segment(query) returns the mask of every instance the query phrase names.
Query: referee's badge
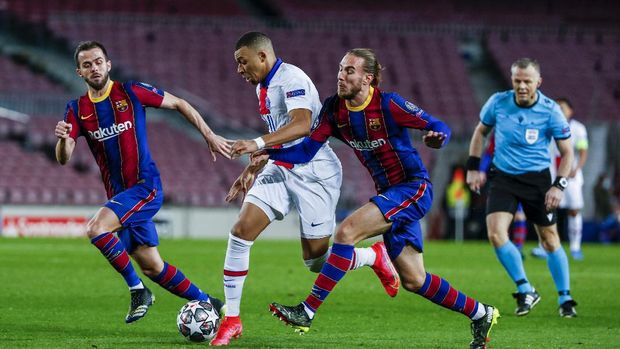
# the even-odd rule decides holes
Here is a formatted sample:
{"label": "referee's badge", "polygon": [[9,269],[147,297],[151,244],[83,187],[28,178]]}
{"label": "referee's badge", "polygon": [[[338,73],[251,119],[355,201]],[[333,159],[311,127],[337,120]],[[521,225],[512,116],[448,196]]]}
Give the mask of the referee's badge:
{"label": "referee's badge", "polygon": [[528,144],[534,144],[538,139],[539,134],[539,130],[537,129],[526,129],[525,138]]}

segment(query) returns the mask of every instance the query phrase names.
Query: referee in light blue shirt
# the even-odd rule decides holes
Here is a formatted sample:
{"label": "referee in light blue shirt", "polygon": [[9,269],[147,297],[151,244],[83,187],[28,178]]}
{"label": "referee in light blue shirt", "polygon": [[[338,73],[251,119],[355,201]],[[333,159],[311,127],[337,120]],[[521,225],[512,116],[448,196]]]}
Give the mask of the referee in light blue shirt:
{"label": "referee in light blue shirt", "polygon": [[[488,195],[486,220],[489,240],[493,244],[497,257],[517,286],[517,292],[513,294],[517,301],[516,316],[527,315],[542,297],[528,281],[519,251],[508,238],[508,231],[518,204],[521,203],[528,220],[533,222],[543,247],[547,252],[547,263],[559,295],[559,312],[561,317],[576,317],[576,304],[570,294],[570,281],[568,261],[557,232],[555,210],[561,201],[573,159],[573,152],[570,140],[570,128],[556,102],[542,94],[538,89],[542,82],[538,61],[522,57],[511,65],[512,90],[496,93],[490,97],[481,110],[480,117],[481,121],[477,126],[472,137],[469,152],[467,182],[473,191],[479,191],[482,183],[479,168],[480,159],[483,149],[484,138],[495,127],[495,152],[488,178],[490,185]],[[562,156],[557,178],[552,184],[549,169],[551,162],[548,147],[553,137]]]}

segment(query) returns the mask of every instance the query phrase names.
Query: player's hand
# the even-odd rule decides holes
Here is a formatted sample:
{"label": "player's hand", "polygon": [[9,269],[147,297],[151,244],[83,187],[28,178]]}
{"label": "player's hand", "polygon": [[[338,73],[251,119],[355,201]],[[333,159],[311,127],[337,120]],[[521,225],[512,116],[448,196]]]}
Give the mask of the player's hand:
{"label": "player's hand", "polygon": [[442,132],[430,131],[424,135],[423,138],[423,142],[429,147],[438,149],[442,147],[444,142],[447,137],[447,135]]}
{"label": "player's hand", "polygon": [[245,200],[244,199],[249,189],[253,184],[256,176],[256,172],[252,171],[244,171],[235,181],[231,187],[225,199],[227,203],[232,201],[241,194],[241,200]]}
{"label": "player's hand", "polygon": [[55,136],[59,138],[60,139],[67,139],[69,136],[72,129],[72,125],[63,121],[59,121],[56,126],[55,129]]}
{"label": "player's hand", "polygon": [[255,152],[250,155],[250,164],[249,166],[253,168],[261,168],[266,164],[269,159],[269,154],[267,153],[263,150],[257,152]]}
{"label": "player's hand", "polygon": [[233,143],[231,151],[231,157],[233,158],[237,158],[242,155],[248,153],[252,153],[258,150],[258,147],[255,141],[251,140],[237,140],[237,141]]}
{"label": "player's hand", "polygon": [[479,172],[480,182],[480,186],[483,187],[486,183],[487,179],[487,175],[486,172],[481,171]]}
{"label": "player's hand", "polygon": [[478,171],[468,170],[466,176],[466,182],[472,192],[474,192],[478,194],[480,194],[480,190],[483,184],[482,176],[480,171]]}
{"label": "player's hand", "polygon": [[552,211],[558,207],[563,197],[563,191],[558,188],[554,186],[552,186],[547,192],[545,196],[545,206],[547,211]]}
{"label": "player's hand", "polygon": [[205,138],[207,142],[213,161],[216,161],[216,152],[228,159],[231,159],[230,152],[231,154],[231,148],[233,141],[227,139],[216,134],[212,134]]}

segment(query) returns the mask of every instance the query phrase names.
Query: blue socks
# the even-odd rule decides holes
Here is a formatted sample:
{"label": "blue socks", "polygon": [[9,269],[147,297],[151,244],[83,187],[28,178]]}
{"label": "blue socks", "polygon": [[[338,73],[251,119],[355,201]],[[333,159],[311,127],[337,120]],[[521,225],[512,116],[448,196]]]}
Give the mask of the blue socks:
{"label": "blue socks", "polygon": [[553,252],[547,252],[547,264],[559,295],[558,303],[561,304],[573,298],[570,295],[570,280],[568,260],[564,249],[561,247]]}
{"label": "blue socks", "polygon": [[519,293],[531,292],[533,289],[531,285],[528,281],[525,273],[520,253],[516,246],[509,240],[507,243],[499,247],[496,247],[495,250],[497,257],[509,275],[516,285]]}

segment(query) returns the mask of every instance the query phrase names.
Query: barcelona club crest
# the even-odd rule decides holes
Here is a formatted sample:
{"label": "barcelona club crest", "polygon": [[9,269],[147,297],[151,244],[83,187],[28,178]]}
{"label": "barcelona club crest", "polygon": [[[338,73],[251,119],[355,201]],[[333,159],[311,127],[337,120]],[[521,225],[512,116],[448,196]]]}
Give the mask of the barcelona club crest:
{"label": "barcelona club crest", "polygon": [[128,104],[125,98],[121,100],[113,102],[115,103],[115,105],[116,109],[120,112],[123,112],[127,110],[128,108]]}
{"label": "barcelona club crest", "polygon": [[370,118],[368,121],[369,128],[374,131],[376,131],[380,130],[381,126],[381,123],[379,118]]}

